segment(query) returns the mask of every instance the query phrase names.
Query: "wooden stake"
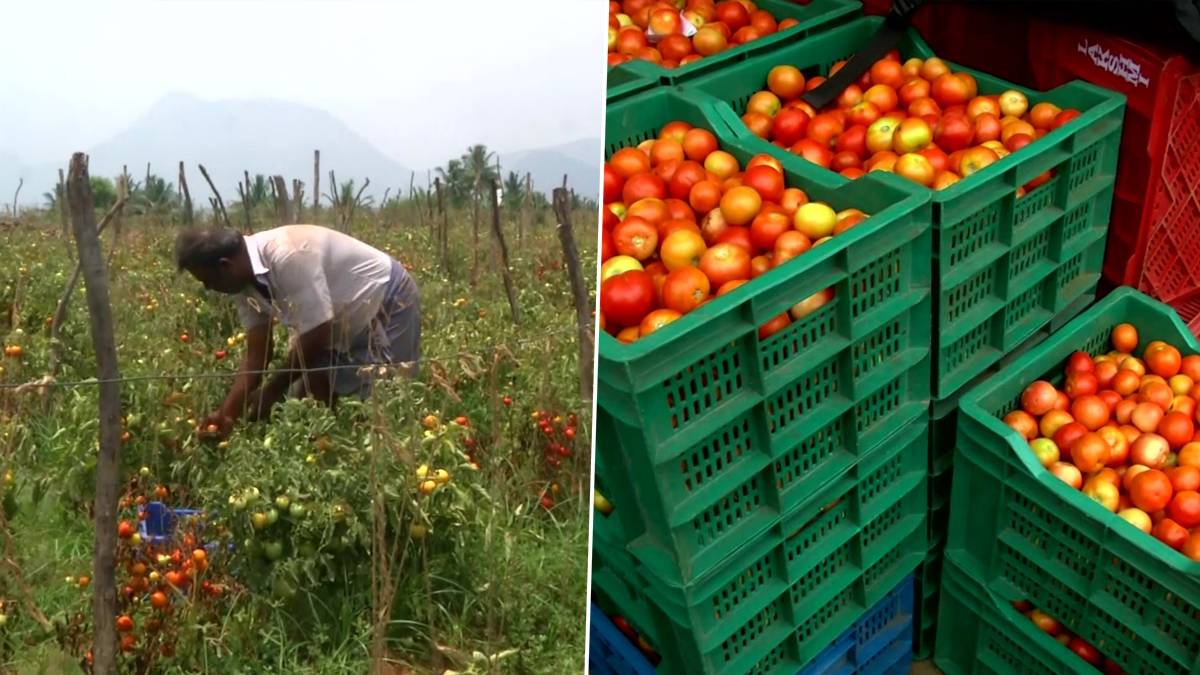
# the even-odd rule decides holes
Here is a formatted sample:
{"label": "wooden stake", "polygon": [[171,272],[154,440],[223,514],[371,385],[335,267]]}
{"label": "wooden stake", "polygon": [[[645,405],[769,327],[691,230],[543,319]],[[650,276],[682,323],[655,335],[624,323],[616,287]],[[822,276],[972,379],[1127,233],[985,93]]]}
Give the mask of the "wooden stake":
{"label": "wooden stake", "polygon": [[68,209],[68,203],[66,189],[66,181],[63,169],[59,168],[58,171],[59,179],[58,188],[58,200],[59,214],[63,239],[68,252],[68,257],[74,261],[75,252],[70,243]]}
{"label": "wooden stake", "polygon": [[244,215],[243,231],[247,233],[251,231],[251,195],[250,193],[251,185],[249,180],[248,171],[245,171],[245,183],[238,182],[237,188]]}
{"label": "wooden stake", "polygon": [[215,202],[225,226],[226,227],[231,227],[230,223],[223,201],[219,192],[215,186],[203,164],[198,164],[199,169],[215,196]]}
{"label": "wooden stake", "polygon": [[501,225],[500,207],[498,197],[498,183],[494,178],[491,182],[492,226],[493,233],[499,246],[501,258],[501,270],[511,312],[514,323],[521,324],[521,319],[515,287],[513,282],[509,264],[508,251]]}
{"label": "wooden stake", "polygon": [[71,159],[68,177],[68,196],[79,259],[85,280],[93,347],[97,362],[99,385],[99,453],[96,466],[95,525],[93,580],[93,672],[99,675],[115,673],[116,640],[116,607],[115,560],[120,457],[120,400],[119,371],[106,275],[95,219],[86,159],[83,153],[75,153]]}
{"label": "wooden stake", "polygon": [[444,208],[443,193],[439,177],[434,179],[434,185],[437,197],[437,207],[439,215],[440,226],[438,228],[438,246],[441,263],[444,272],[449,277],[451,273],[448,256],[448,248],[447,244],[448,234],[448,230],[447,215]]}
{"label": "wooden stake", "polygon": [[588,294],[584,282],[570,218],[571,204],[568,191],[565,187],[553,189],[553,206],[557,221],[557,229],[571,283],[572,293],[576,310],[580,356],[579,365],[581,394],[585,409],[589,408],[593,394],[593,360],[594,348],[591,315],[593,308],[588,301]]}
{"label": "wooden stake", "polygon": [[294,202],[292,210],[293,222],[298,223],[305,221],[302,214],[303,205],[304,187],[304,183],[298,179],[293,179],[293,198]]}
{"label": "wooden stake", "polygon": [[320,153],[319,149],[314,149],[314,156],[313,211],[313,222],[316,224],[320,209],[320,197],[321,195],[319,187],[320,175]]}
{"label": "wooden stake", "polygon": [[185,174],[184,161],[179,161],[179,184],[184,200],[184,208],[183,221],[186,226],[191,226],[193,223],[193,207]]}
{"label": "wooden stake", "polygon": [[330,169],[329,173],[330,191],[329,196],[334,209],[334,225],[340,230],[343,226],[341,222],[343,209],[340,198],[340,190],[336,180],[334,171]]}
{"label": "wooden stake", "polygon": [[280,175],[276,175],[271,177],[276,210],[280,225],[287,225],[293,222],[290,211],[291,206],[286,183],[284,178]]}
{"label": "wooden stake", "polygon": [[15,221],[17,219],[18,211],[18,202],[19,194],[23,185],[23,178],[19,178],[19,182],[15,192],[12,204],[12,216]]}
{"label": "wooden stake", "polygon": [[476,176],[472,207],[473,235],[473,258],[470,281],[471,288],[475,288],[478,282],[479,270],[479,221],[480,201],[481,195],[479,194],[480,186],[479,176]]}
{"label": "wooden stake", "polygon": [[529,207],[532,201],[532,186],[531,173],[527,172],[525,179],[525,190],[522,197],[521,214],[519,222],[519,241],[523,244],[525,234],[525,230],[529,225]]}

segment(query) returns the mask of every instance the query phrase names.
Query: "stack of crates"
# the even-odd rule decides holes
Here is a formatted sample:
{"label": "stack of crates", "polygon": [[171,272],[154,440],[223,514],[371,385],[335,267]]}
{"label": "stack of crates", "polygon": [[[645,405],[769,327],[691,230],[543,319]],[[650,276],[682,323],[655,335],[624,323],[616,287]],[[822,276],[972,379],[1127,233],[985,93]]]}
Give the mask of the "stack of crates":
{"label": "stack of crates", "polygon": [[[597,421],[596,484],[612,510],[594,519],[593,585],[600,608],[628,623],[661,673],[712,674],[775,673],[796,675],[914,572],[926,551],[926,466],[930,370],[930,214],[928,200],[899,176],[878,174],[833,188],[809,178],[816,170],[799,158],[774,149],[789,183],[838,210],[857,206],[871,216],[843,234],[630,345],[601,334]],[[656,136],[666,122],[680,120],[714,131],[722,148],[745,163],[757,152],[727,132],[714,105],[676,88],[659,88],[607,106],[606,154]],[[833,300],[769,338],[761,339],[757,328],[804,298],[831,287]]]}
{"label": "stack of crates", "polygon": [[[914,655],[922,659],[932,653],[942,546],[945,542],[957,398],[974,383],[1092,303],[1100,279],[1113,194],[1124,103],[1120,95],[1083,82],[1074,82],[1040,93],[952,63],[951,69],[973,74],[981,93],[999,93],[1008,89],[1022,90],[1032,105],[1043,100],[1080,110],[1080,117],[941,192],[918,188],[931,199],[933,223],[932,368],[928,465],[928,551],[917,577]],[[749,132],[740,118],[751,95],[764,88],[768,71],[780,63],[797,66],[808,76],[827,74],[830,65],[849,56],[872,37],[883,19],[862,17],[731,67],[685,80],[682,89],[715,100],[728,128],[756,152],[775,146]],[[910,30],[897,48],[902,59],[935,55],[915,31]],[[1020,198],[1016,187],[1049,169],[1054,178]],[[832,171],[820,170],[819,179],[834,187],[851,183]]]}
{"label": "stack of crates", "polygon": [[1024,438],[1001,421],[1004,415],[1019,407],[1021,392],[1037,378],[1060,384],[1065,360],[1078,349],[1094,354],[1106,350],[1115,324],[1134,323],[1142,344],[1161,339],[1178,347],[1184,355],[1200,352],[1200,345],[1171,308],[1131,289],[1120,288],[961,398],[948,540],[945,549],[935,662],[948,675],[985,672],[1028,672],[1081,673],[1098,671],[1025,617],[1013,603],[1020,601],[1047,613],[1113,663],[1104,672],[1149,673],[1200,673],[1200,566],[1055,477],[1037,461]]}
{"label": "stack of crates", "polygon": [[[703,68],[681,69],[608,102],[605,155],[655,137],[666,122],[680,120],[710,129],[741,162],[763,152],[781,159],[791,184],[838,209],[855,206],[873,215],[859,227],[629,346],[601,334],[597,423],[597,488],[615,507],[603,518],[609,544],[597,544],[594,579],[601,606],[626,618],[661,661],[656,672],[795,672],[909,572],[914,572],[913,650],[922,659],[933,652],[959,396],[1093,302],[1103,263],[1124,109],[1123,96],[1077,81],[1040,93],[952,63],[950,68],[973,75],[982,94],[1019,89],[1032,104],[1048,100],[1081,116],[944,190],[934,191],[880,171],[852,180],[812,164],[752,134],[740,118],[774,65],[792,64],[812,78],[867,44],[883,20],[857,17],[826,25],[818,32]],[[797,301],[833,285],[835,301],[765,341],[754,329]],[[867,494],[899,512],[904,527],[880,525],[861,502]],[[897,46],[902,59],[935,55],[912,29]],[[861,555],[879,535],[903,549],[886,559]],[[1020,197],[1016,188],[1049,170],[1052,179]],[[920,535],[908,532],[909,510],[919,503]],[[808,584],[827,582],[839,592],[801,593]],[[907,494],[909,469],[921,480],[919,497]],[[811,547],[828,529],[837,544]],[[911,439],[921,445],[920,458],[908,456]],[[874,571],[885,562],[893,572]]]}

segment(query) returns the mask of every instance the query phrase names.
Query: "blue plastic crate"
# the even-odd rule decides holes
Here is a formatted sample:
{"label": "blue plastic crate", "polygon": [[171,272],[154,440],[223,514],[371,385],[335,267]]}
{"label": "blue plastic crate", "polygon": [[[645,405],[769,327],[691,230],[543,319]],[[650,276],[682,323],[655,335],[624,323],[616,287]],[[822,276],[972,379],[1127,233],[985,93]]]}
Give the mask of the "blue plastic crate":
{"label": "blue plastic crate", "polygon": [[144,511],[146,515],[145,519],[140,519],[139,532],[143,542],[156,545],[169,540],[173,533],[176,520],[197,515],[203,512],[197,509],[175,508],[170,507],[160,502],[154,501],[139,507],[139,513]]}
{"label": "blue plastic crate", "polygon": [[859,619],[830,646],[801,671],[798,675],[903,675],[910,671],[913,631],[914,577],[910,575]]}
{"label": "blue plastic crate", "polygon": [[[175,522],[179,519],[200,515],[206,512],[199,509],[177,508],[170,507],[160,502],[155,501],[139,507],[139,514],[144,511],[147,516],[143,519],[139,519],[139,532],[143,545],[158,545],[170,541],[174,533]],[[203,546],[211,554],[217,550],[217,542],[209,542]],[[229,551],[234,551],[234,545],[231,541],[228,546]]]}
{"label": "blue plastic crate", "polygon": [[593,602],[590,606],[590,635],[588,663],[588,674],[593,675],[654,675],[655,669],[644,655],[614,624]]}

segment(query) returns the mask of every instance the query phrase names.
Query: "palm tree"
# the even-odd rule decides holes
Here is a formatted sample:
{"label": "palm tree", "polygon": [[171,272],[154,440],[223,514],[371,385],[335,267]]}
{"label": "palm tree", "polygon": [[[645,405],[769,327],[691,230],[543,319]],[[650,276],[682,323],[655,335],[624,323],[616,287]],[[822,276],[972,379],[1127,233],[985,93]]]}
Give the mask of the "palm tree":
{"label": "palm tree", "polygon": [[43,193],[43,197],[46,203],[46,209],[52,212],[59,210],[60,199],[62,198],[62,185],[56,184],[53,192],[47,192]]}
{"label": "palm tree", "polygon": [[447,197],[452,205],[459,206],[471,195],[470,181],[463,162],[458,159],[450,159],[446,167],[438,167],[437,172],[442,182],[445,186]]}
{"label": "palm tree", "polygon": [[503,183],[503,189],[505,202],[509,209],[515,211],[519,209],[525,199],[524,188],[524,182],[521,176],[517,172],[509,171]]}
{"label": "palm tree", "polygon": [[468,148],[462,159],[472,180],[474,196],[476,200],[480,199],[490,181],[498,178],[496,166],[491,165],[496,153],[488,151],[484,144],[476,144]]}
{"label": "palm tree", "polygon": [[142,214],[150,213],[165,214],[169,213],[178,205],[178,197],[173,184],[156,175],[148,174],[144,185],[135,183],[131,187],[130,200],[134,208],[134,212]]}

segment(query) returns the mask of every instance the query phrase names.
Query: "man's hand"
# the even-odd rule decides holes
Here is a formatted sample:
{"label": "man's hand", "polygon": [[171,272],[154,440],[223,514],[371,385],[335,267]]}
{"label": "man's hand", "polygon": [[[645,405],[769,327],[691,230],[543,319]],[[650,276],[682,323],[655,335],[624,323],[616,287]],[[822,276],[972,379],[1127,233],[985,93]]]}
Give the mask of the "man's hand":
{"label": "man's hand", "polygon": [[258,421],[268,418],[271,410],[275,404],[284,399],[293,378],[290,373],[276,373],[259,389],[252,391],[247,397],[247,418],[252,421]]}
{"label": "man's hand", "polygon": [[225,415],[219,411],[214,411],[205,417],[196,430],[197,437],[201,440],[216,442],[224,440],[229,436],[233,429],[234,421],[231,417]]}

